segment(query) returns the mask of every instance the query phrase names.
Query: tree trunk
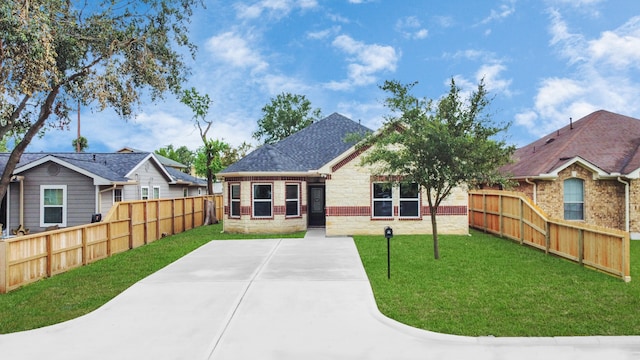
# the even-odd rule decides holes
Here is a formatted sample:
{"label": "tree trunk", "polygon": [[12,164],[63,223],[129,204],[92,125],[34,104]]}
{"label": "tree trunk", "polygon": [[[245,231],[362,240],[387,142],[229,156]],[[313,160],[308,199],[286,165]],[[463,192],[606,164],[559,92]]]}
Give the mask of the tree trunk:
{"label": "tree trunk", "polygon": [[219,221],[216,215],[215,202],[213,201],[205,200],[205,211],[206,217],[205,215],[204,225],[217,224]]}
{"label": "tree trunk", "polygon": [[437,210],[432,208],[430,212],[431,212],[432,233],[433,237],[434,251],[434,257],[437,261],[439,258],[439,246],[438,239],[437,222],[436,218],[437,214]]}

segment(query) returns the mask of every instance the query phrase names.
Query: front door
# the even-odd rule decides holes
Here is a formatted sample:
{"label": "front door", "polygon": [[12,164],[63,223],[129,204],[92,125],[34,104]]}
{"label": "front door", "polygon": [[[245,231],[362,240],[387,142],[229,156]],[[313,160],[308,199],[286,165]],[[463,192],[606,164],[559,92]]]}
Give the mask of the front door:
{"label": "front door", "polygon": [[310,185],[309,188],[309,198],[308,205],[309,209],[308,218],[308,226],[325,226],[325,187],[318,185]]}

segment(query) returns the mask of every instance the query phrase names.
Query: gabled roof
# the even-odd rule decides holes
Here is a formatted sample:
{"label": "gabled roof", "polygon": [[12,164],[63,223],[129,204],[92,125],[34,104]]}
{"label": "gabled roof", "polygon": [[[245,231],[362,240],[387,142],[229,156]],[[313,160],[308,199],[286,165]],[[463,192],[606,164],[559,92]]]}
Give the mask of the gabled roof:
{"label": "gabled roof", "polygon": [[351,134],[358,134],[362,135],[372,132],[370,129],[338,113],[333,114],[312,124],[307,127],[272,145],[265,144],[249,154],[242,159],[223,170],[221,174],[248,172],[306,172],[319,169],[326,164],[353,146],[355,142],[346,142],[346,137]]}
{"label": "gabled roof", "polygon": [[570,163],[577,162],[601,174],[607,174],[611,176],[629,174],[640,168],[640,154],[638,150],[640,143],[640,120],[630,117],[605,111],[599,110],[584,117],[530,144],[516,150],[514,154],[514,163],[506,165],[502,169],[503,173],[511,174],[514,178],[537,177],[551,177]]}
{"label": "gabled roof", "polygon": [[[161,164],[166,166],[178,169],[187,169],[186,165],[169,158],[163,156],[156,153],[153,155],[159,160]],[[148,153],[148,152],[141,150],[128,147],[125,147],[115,152],[118,153]]]}
{"label": "gabled roof", "polygon": [[[148,160],[155,163],[166,178],[169,183],[190,183],[202,185],[204,181],[178,171],[169,167],[163,166],[154,154],[146,152],[131,152],[127,153],[24,153],[14,171],[16,175],[41,164],[51,161],[94,179],[94,185],[106,185],[131,181],[131,173],[142,164]],[[3,152],[0,156],[0,169],[5,167],[9,154]]]}

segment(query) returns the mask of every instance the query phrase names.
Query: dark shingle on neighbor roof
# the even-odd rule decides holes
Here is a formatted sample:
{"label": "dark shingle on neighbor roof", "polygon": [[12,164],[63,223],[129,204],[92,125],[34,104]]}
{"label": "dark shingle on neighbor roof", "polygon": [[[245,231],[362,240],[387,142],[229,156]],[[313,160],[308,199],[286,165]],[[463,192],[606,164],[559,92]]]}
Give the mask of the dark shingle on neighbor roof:
{"label": "dark shingle on neighbor roof", "polygon": [[599,110],[584,117],[530,144],[516,150],[514,154],[514,162],[502,168],[503,172],[510,174],[517,178],[530,177],[551,173],[575,157],[580,157],[608,173],[628,174],[640,167],[640,120],[602,110]]}
{"label": "dark shingle on neighbor roof", "polygon": [[337,113],[333,114],[310,125],[273,145],[263,145],[239,161],[226,168],[222,173],[248,172],[291,172],[316,170],[332,160],[354,145],[354,142],[346,142],[345,139],[348,135],[356,133],[362,135],[372,132],[372,130]]}
{"label": "dark shingle on neighbor roof", "polygon": [[[113,182],[121,182],[131,180],[125,176],[151,154],[147,152],[111,153],[43,153],[24,153],[16,167],[19,168],[48,156],[54,157],[97,176]],[[164,167],[174,180],[178,180],[200,184],[203,181],[188,174],[183,173],[170,167]],[[3,169],[10,154],[4,153],[0,155],[0,168]]]}

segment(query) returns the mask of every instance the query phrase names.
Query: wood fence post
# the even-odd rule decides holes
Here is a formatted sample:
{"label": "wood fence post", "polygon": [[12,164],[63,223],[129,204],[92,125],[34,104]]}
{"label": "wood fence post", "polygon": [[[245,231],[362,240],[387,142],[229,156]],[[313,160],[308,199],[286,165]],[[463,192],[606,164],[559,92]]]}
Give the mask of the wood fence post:
{"label": "wood fence post", "polygon": [[47,277],[51,277],[52,275],[52,244],[51,235],[46,235],[46,242],[47,258],[46,271]]}
{"label": "wood fence post", "polygon": [[547,254],[549,253],[550,245],[550,232],[551,227],[550,223],[546,218],[545,221],[545,254]]}
{"label": "wood fence post", "polygon": [[622,236],[622,247],[621,245],[622,251],[622,271],[623,279],[626,283],[631,281],[630,270],[630,239],[628,231],[626,235]]}
{"label": "wood fence post", "polygon": [[498,207],[499,217],[499,233],[500,237],[503,237],[503,223],[504,219],[503,214],[503,196],[500,194],[498,197],[498,203],[499,209]]}
{"label": "wood fence post", "polygon": [[176,204],[175,199],[172,199],[171,204],[171,209],[172,227],[172,234],[176,234],[175,220],[175,216],[176,212],[175,210]]}
{"label": "wood fence post", "polygon": [[161,238],[162,236],[161,231],[161,227],[160,225],[161,221],[160,216],[161,212],[160,208],[161,204],[159,200],[156,200],[156,238]]}
{"label": "wood fence post", "polygon": [[112,253],[111,245],[112,241],[111,235],[112,233],[112,226],[113,222],[111,220],[107,225],[107,241],[106,245],[107,249],[107,257],[111,257]]}
{"label": "wood fence post", "polygon": [[133,237],[133,203],[129,203],[128,205],[129,211],[128,223],[129,233],[129,249],[133,249],[134,242]]}
{"label": "wood fence post", "polygon": [[149,243],[148,234],[148,202],[144,202],[143,209],[143,215],[144,221],[143,230],[144,234],[143,235],[144,239],[144,243],[145,245]]}
{"label": "wood fence post", "polygon": [[524,244],[524,200],[521,198],[519,198],[520,212],[519,220],[520,222],[520,245]]}
{"label": "wood fence post", "polygon": [[483,209],[483,229],[486,234],[487,231],[488,224],[487,217],[487,211],[486,194],[483,193],[482,197]]}
{"label": "wood fence post", "polygon": [[81,229],[82,253],[82,266],[87,265],[88,261],[87,256],[88,258],[87,251],[87,246],[86,233],[87,229],[88,228],[84,227]]}
{"label": "wood fence post", "polygon": [[0,294],[3,294],[7,292],[7,285],[8,263],[9,263],[8,258],[7,248],[8,244],[4,239],[0,239]]}
{"label": "wood fence post", "polygon": [[584,254],[584,233],[583,229],[578,229],[578,261],[581,266],[583,266]]}

